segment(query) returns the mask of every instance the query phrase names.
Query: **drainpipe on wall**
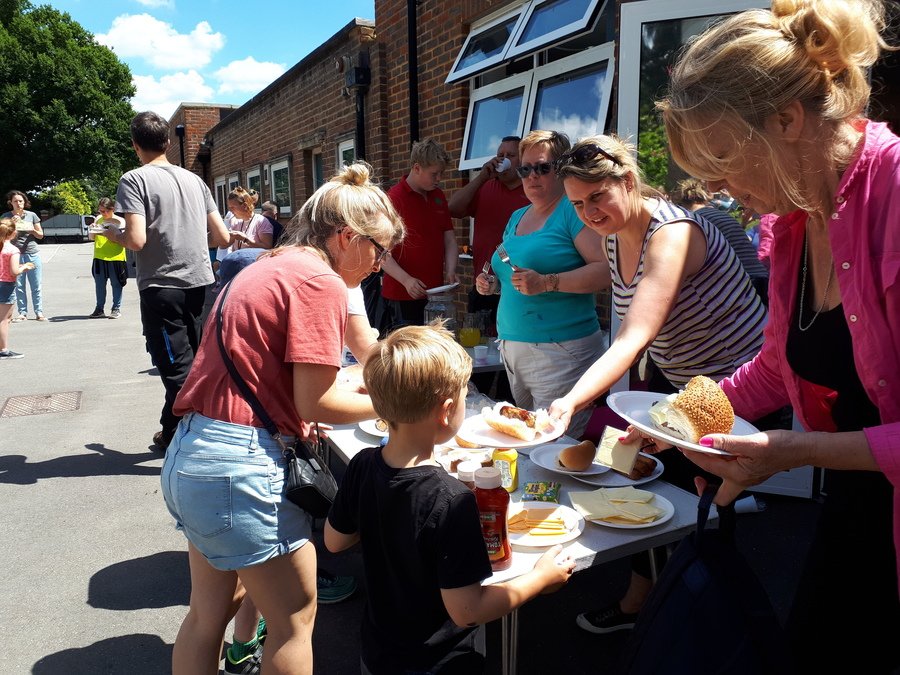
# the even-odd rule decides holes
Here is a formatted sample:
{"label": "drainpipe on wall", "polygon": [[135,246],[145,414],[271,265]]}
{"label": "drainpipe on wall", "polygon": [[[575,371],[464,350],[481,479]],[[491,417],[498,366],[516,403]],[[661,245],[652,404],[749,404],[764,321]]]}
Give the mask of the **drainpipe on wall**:
{"label": "drainpipe on wall", "polygon": [[419,140],[419,112],[418,79],[417,46],[417,0],[407,0],[408,44],[408,72],[409,94],[410,136],[410,144]]}
{"label": "drainpipe on wall", "polygon": [[360,50],[357,61],[359,65],[351,68],[344,78],[347,89],[355,92],[356,123],[355,138],[355,149],[356,157],[360,159],[366,159],[365,101],[367,92],[371,81],[371,71],[369,65],[369,55],[367,50]]}

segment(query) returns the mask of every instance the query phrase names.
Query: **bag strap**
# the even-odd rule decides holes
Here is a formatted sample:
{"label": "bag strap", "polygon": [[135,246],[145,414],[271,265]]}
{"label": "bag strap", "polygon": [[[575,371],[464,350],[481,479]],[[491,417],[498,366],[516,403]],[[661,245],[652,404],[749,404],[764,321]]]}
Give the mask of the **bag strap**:
{"label": "bag strap", "polygon": [[[713,501],[719,486],[718,484],[708,484],[700,498],[698,506],[697,528],[695,532],[695,542],[698,550],[702,548],[703,540],[707,522]],[[717,506],[717,511],[719,518],[719,525],[718,530],[720,538],[725,536],[730,542],[734,540],[736,521],[736,515],[733,502],[726,506]]]}
{"label": "bag strap", "polygon": [[221,290],[221,294],[216,313],[216,333],[219,349],[227,370],[243,396],[258,418],[262,421],[264,426],[269,433],[279,444],[284,455],[291,452],[284,442],[281,435],[272,419],[265,410],[258,398],[238,371],[233,361],[225,349],[223,338],[223,307],[233,282],[229,281]]}

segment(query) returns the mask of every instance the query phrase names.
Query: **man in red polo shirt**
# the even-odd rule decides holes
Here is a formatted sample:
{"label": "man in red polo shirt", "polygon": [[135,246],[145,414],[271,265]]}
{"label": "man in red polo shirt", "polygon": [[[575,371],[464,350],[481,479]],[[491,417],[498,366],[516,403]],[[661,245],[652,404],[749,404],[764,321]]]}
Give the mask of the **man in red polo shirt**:
{"label": "man in red polo shirt", "polygon": [[457,282],[458,247],[446,198],[438,186],[450,157],[433,138],[414,143],[410,160],[412,168],[387,194],[402,217],[406,226],[406,235],[403,242],[395,248],[381,265],[385,273],[382,286],[382,294],[391,312],[391,329],[404,325],[424,325],[424,309],[427,302],[426,289]]}
{"label": "man in red polo shirt", "polygon": [[[480,172],[465,186],[455,192],[449,201],[450,215],[456,218],[474,217],[473,256],[473,278],[482,272],[483,266],[492,256],[499,243],[512,212],[529,205],[516,170],[519,165],[518,145],[521,139],[517,136],[506,136],[501,141],[496,156],[484,164]],[[480,295],[473,287],[469,294],[469,312],[487,309],[491,311],[491,322],[495,322],[499,295]],[[509,160],[507,168],[498,172],[505,159]]]}

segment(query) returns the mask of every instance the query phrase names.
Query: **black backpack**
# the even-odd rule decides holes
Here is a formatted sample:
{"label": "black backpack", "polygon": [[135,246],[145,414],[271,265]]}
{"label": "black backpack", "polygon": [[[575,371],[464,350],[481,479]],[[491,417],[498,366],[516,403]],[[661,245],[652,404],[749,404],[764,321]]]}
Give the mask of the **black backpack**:
{"label": "black backpack", "polygon": [[663,569],[639,615],[620,662],[620,672],[629,675],[663,674],[668,675],[777,675],[791,673],[789,654],[782,628],[761,583],[734,544],[735,514],[733,506],[719,508],[719,528],[705,529],[716,487],[712,486],[702,495],[698,508],[697,529],[681,541]]}

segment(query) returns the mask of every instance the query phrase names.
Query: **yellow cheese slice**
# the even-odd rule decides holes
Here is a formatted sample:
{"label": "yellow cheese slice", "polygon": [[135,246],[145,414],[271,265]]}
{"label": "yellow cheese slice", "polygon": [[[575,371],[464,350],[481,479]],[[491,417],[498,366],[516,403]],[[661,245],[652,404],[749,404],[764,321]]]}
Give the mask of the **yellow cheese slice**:
{"label": "yellow cheese slice", "polygon": [[626,475],[630,474],[633,469],[639,450],[639,441],[626,445],[617,440],[626,433],[608,425],[603,433],[598,449],[596,460],[600,463],[610,467],[615,470]]}
{"label": "yellow cheese slice", "polygon": [[605,488],[606,498],[611,502],[617,503],[622,502],[630,502],[647,503],[653,500],[654,494],[648,491],[637,489],[632,486],[614,488]]}

